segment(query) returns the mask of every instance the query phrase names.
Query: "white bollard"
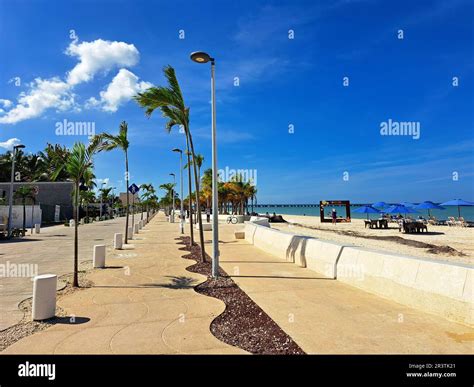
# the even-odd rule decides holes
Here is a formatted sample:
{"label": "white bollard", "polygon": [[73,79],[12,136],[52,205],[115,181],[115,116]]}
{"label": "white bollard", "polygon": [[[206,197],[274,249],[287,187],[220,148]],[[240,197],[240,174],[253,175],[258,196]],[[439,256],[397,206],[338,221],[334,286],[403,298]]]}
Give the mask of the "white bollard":
{"label": "white bollard", "polygon": [[55,316],[56,308],[57,275],[51,274],[46,274],[42,275],[34,276],[32,310],[32,320],[44,320]]}
{"label": "white bollard", "polygon": [[39,224],[35,224],[35,232],[36,234],[40,234],[41,225]]}
{"label": "white bollard", "polygon": [[139,225],[137,222],[134,226],[134,233],[138,234],[139,232]]}
{"label": "white bollard", "polygon": [[129,239],[133,239],[133,229],[132,227],[128,227],[128,237]]}
{"label": "white bollard", "polygon": [[106,250],[106,246],[104,245],[94,245],[93,260],[93,267],[96,268],[101,268],[105,267]]}
{"label": "white bollard", "polygon": [[74,219],[70,219],[69,224],[70,227],[74,227],[75,226],[75,222]]}
{"label": "white bollard", "polygon": [[122,234],[120,233],[115,233],[114,236],[114,248],[117,249],[121,249],[123,244]]}

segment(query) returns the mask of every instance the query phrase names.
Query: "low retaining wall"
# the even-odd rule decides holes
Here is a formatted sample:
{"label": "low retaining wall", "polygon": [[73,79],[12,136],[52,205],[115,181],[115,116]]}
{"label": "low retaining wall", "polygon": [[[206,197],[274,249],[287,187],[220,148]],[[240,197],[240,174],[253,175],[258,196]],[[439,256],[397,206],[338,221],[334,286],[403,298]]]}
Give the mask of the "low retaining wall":
{"label": "low retaining wall", "polygon": [[467,265],[457,264],[394,254],[357,247],[344,247],[337,266],[337,279],[351,285],[409,306],[440,315],[451,320],[467,324],[474,325],[473,298],[473,268]]}
{"label": "low retaining wall", "polygon": [[466,265],[432,260],[339,244],[314,238],[284,232],[250,222],[245,222],[245,240],[264,251],[282,259],[290,261],[302,267],[308,268],[331,278],[336,279],[361,289],[409,306],[442,316],[451,320],[471,325],[474,324],[473,293],[474,268]]}

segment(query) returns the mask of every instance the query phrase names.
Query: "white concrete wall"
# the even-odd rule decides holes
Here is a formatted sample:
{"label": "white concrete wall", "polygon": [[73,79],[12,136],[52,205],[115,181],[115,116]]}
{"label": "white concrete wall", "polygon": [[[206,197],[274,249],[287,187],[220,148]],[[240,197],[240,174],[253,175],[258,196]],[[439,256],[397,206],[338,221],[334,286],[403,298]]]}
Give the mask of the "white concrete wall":
{"label": "white concrete wall", "polygon": [[473,295],[474,267],[465,265],[395,254],[352,246],[347,246],[331,242],[284,232],[245,221],[245,240],[266,252],[279,258],[293,262],[302,267],[306,267],[328,277],[336,279],[369,292],[415,308],[442,316],[451,320],[471,325],[474,324]]}
{"label": "white concrete wall", "polygon": [[[29,228],[33,225],[37,224],[41,224],[42,216],[42,212],[39,205],[34,205],[33,218],[32,222],[32,206],[27,204],[25,208],[26,210],[26,227]],[[13,205],[12,208],[13,228],[21,228],[23,224],[23,205]],[[9,205],[0,205],[0,223],[4,223],[6,225],[8,222],[8,217]]]}

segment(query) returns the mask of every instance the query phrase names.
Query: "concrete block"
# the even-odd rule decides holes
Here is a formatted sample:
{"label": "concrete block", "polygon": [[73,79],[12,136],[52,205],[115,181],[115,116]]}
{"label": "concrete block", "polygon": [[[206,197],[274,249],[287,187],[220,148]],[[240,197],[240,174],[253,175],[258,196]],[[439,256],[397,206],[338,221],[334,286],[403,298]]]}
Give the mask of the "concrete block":
{"label": "concrete block", "polygon": [[104,245],[94,245],[93,250],[93,267],[96,268],[101,268],[105,267],[106,251],[106,246]]}
{"label": "concrete block", "polygon": [[33,290],[32,313],[32,320],[44,320],[55,316],[56,306],[57,275],[51,274],[45,274],[34,277]]}
{"label": "concrete block", "polygon": [[75,226],[75,222],[74,219],[70,219],[69,224],[70,227],[74,227]]}
{"label": "concrete block", "polygon": [[35,234],[40,234],[41,226],[41,224],[35,224]]}
{"label": "concrete block", "polygon": [[[203,223],[202,226],[203,231],[211,231],[212,229],[212,224],[210,223]],[[195,225],[196,229],[200,230],[199,229],[199,223],[198,223]]]}
{"label": "concrete block", "polygon": [[123,243],[123,237],[122,233],[115,233],[114,236],[114,248],[117,249],[122,249]]}
{"label": "concrete block", "polygon": [[134,226],[134,229],[133,230],[135,234],[138,234],[139,232],[139,225],[137,222]]}
{"label": "concrete block", "polygon": [[129,239],[133,239],[133,227],[128,227],[128,237]]}

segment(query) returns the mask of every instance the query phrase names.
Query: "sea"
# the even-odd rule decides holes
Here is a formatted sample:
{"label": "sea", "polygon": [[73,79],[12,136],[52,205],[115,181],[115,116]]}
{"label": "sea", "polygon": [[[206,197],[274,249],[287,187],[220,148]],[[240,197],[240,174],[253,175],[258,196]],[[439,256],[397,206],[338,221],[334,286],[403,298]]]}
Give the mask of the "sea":
{"label": "sea", "polygon": [[[267,204],[269,205],[254,205],[254,211],[261,214],[270,213],[268,214],[293,215],[320,216],[319,204],[297,204],[275,205]],[[450,217],[458,218],[458,207],[446,206],[444,210],[430,210],[430,214],[440,220],[446,220]],[[460,206],[461,216],[467,221],[474,221],[474,206]],[[330,216],[330,211],[335,208],[338,216],[342,216],[345,217],[345,206],[329,206],[325,208],[326,216]],[[351,218],[362,219],[366,219],[368,214],[354,212],[354,210],[365,204],[353,204],[351,207]],[[416,218],[420,216],[428,219],[428,210],[415,210],[418,212],[406,214],[409,216]],[[369,218],[375,219],[380,216],[377,214],[369,214]],[[251,211],[251,207],[249,204],[249,211]]]}

